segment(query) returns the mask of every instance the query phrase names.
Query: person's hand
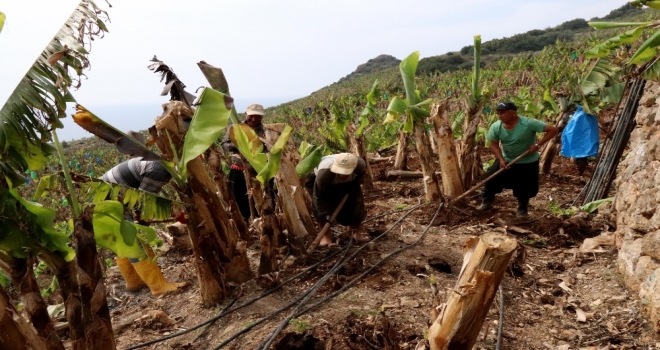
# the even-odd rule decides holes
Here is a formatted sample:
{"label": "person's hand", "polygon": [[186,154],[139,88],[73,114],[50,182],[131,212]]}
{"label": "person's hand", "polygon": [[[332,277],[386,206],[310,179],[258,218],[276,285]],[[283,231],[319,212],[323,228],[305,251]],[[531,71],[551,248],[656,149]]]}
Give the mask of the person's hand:
{"label": "person's hand", "polygon": [[187,224],[187,219],[184,211],[181,211],[173,213],[173,218],[174,216],[175,220],[182,224]]}
{"label": "person's hand", "polygon": [[233,154],[231,157],[231,163],[230,168],[234,170],[237,170],[242,171],[246,168],[244,168],[244,164],[239,154]]}
{"label": "person's hand", "polygon": [[528,151],[532,152],[536,152],[536,151],[540,150],[540,146],[539,145],[535,143],[536,144],[531,145],[528,149]]}
{"label": "person's hand", "polygon": [[335,225],[337,223],[336,220],[331,217],[331,215],[326,215],[324,218],[325,223],[330,223],[331,225]]}
{"label": "person's hand", "polygon": [[499,160],[499,165],[501,169],[508,169],[509,167],[509,163],[508,165],[507,161],[503,158]]}

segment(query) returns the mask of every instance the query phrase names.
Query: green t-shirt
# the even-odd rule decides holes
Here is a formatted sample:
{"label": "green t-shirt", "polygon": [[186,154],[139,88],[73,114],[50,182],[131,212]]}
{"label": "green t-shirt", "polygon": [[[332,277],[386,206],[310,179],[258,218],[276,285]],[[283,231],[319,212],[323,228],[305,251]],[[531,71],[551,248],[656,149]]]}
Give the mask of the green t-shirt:
{"label": "green t-shirt", "polygon": [[[544,131],[546,124],[543,122],[535,119],[519,116],[519,120],[516,126],[511,130],[506,130],[499,120],[492,124],[486,136],[489,141],[494,142],[500,141],[503,156],[508,163],[527,150],[530,146],[536,143],[536,133]],[[534,152],[521,159],[518,163],[521,164],[536,162],[539,158],[539,152]]]}

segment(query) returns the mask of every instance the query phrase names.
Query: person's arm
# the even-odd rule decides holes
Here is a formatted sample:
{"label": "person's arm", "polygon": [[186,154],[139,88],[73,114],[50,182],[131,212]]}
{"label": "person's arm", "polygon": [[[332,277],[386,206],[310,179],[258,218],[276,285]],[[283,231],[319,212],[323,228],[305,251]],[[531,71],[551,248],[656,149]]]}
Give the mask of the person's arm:
{"label": "person's arm", "polygon": [[491,152],[496,158],[499,162],[500,168],[506,168],[508,165],[504,157],[503,156],[499,141],[496,141],[490,140],[490,147],[489,147]]}
{"label": "person's arm", "polygon": [[497,121],[490,127],[486,135],[486,139],[488,140],[490,144],[489,148],[492,154],[495,156],[499,163],[501,168],[507,168],[507,163],[503,155],[500,145],[500,138],[498,132],[500,124],[501,122]]}
{"label": "person's arm", "polygon": [[228,128],[226,128],[226,132],[221,142],[221,145],[223,149],[227,152],[234,153],[239,153],[238,149],[236,147],[231,140],[229,136],[230,134],[230,128],[234,126],[233,125]]}
{"label": "person's arm", "polygon": [[317,218],[321,224],[325,224],[328,221],[334,210],[327,199],[331,190],[331,185],[334,174],[328,169],[320,169],[317,174],[314,186],[313,195],[314,206],[316,207],[318,216]]}
{"label": "person's arm", "polygon": [[535,144],[532,145],[527,149],[533,152],[538,151],[542,146],[555,137],[558,133],[558,128],[552,125],[547,124],[543,127],[542,131],[545,133],[543,138]]}

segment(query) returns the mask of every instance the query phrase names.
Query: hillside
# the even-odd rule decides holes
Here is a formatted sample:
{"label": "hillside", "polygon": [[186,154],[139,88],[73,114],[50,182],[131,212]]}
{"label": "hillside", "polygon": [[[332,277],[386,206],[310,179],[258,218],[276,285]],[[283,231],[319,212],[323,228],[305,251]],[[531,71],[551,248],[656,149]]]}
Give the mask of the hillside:
{"label": "hillside", "polygon": [[[481,47],[482,53],[482,64],[484,65],[505,56],[527,52],[537,52],[558,41],[571,41],[585,34],[594,32],[585,19],[577,18],[551,28],[530,30],[524,33],[483,42]],[[422,75],[472,68],[473,45],[467,45],[457,51],[424,58],[420,61],[417,74]],[[392,56],[383,54],[369,60],[365,63],[358,66],[355,71],[340,79],[331,86],[386,69],[397,66],[400,61]],[[623,21],[643,15],[644,11],[627,4],[602,17],[594,17],[588,21]]]}

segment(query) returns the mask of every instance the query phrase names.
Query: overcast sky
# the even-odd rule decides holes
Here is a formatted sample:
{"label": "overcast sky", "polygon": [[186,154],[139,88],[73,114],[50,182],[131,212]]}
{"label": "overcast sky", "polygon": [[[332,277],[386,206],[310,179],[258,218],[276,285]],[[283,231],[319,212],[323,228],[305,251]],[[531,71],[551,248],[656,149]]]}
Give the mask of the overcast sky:
{"label": "overcast sky", "polygon": [[[207,83],[195,64],[201,60],[223,68],[240,113],[250,103],[262,103],[267,107],[306,96],[352,72],[360,64],[381,54],[389,54],[401,59],[418,49],[422,58],[441,54],[472,44],[474,35],[480,34],[483,41],[554,26],[571,19],[600,17],[625,4],[625,0],[531,0],[525,1],[461,0],[371,1],[353,0],[315,1],[291,0],[269,1],[185,0],[110,0],[112,8],[103,0],[96,0],[97,4],[108,11],[111,21],[105,38],[94,41],[90,58],[91,66],[81,88],[73,92],[78,102],[123,130],[148,128],[159,113],[161,104],[169,99],[159,95],[163,86],[158,77],[146,68],[154,55],[172,67],[191,93]],[[0,104],[4,104],[20,79],[79,2],[74,0],[0,0],[0,10],[8,16],[0,38]],[[68,121],[60,134],[60,139],[69,140],[90,135]]]}

